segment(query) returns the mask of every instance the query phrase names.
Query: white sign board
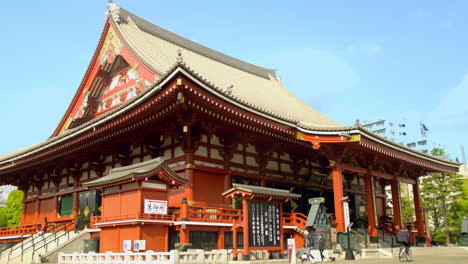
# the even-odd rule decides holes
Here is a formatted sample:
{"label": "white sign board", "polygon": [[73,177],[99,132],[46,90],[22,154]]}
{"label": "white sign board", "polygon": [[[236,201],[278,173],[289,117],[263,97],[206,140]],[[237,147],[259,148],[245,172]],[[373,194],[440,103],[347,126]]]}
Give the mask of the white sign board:
{"label": "white sign board", "polygon": [[153,200],[145,199],[144,204],[144,213],[147,214],[167,214],[167,201],[161,200]]}
{"label": "white sign board", "polygon": [[132,240],[123,240],[123,250],[126,251],[131,251],[132,249]]}
{"label": "white sign board", "polygon": [[134,251],[146,250],[146,241],[144,240],[134,240]]}
{"label": "white sign board", "polygon": [[345,226],[347,232],[347,229],[350,224],[350,220],[349,205],[347,201],[345,201],[344,200],[343,205],[344,214]]}

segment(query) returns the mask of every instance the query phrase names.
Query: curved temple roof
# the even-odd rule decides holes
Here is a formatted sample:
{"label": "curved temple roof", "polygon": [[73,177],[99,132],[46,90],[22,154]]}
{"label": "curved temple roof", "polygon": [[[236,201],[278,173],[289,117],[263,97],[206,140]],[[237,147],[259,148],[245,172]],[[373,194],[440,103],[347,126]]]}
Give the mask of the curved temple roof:
{"label": "curved temple roof", "polygon": [[335,128],[341,125],[318,112],[300,100],[286,89],[276,77],[274,70],[263,68],[234,58],[211,49],[187,39],[153,24],[121,8],[116,7],[119,17],[113,16],[112,23],[119,33],[122,39],[139,59],[155,71],[159,73],[166,73],[176,62],[180,60],[218,87],[222,89],[231,89],[232,95],[251,104],[270,112],[278,114],[292,120],[300,120],[312,123],[316,126],[326,128]]}
{"label": "curved temple roof", "polygon": [[128,166],[117,168],[111,169],[108,174],[100,178],[90,182],[83,183],[84,186],[91,187],[118,183],[132,178],[149,177],[160,169],[164,169],[170,176],[174,182],[179,184],[188,182],[188,179],[184,178],[180,176],[169,168],[165,162],[163,156],[158,158],[154,159]]}
{"label": "curved temple roof", "polygon": [[275,76],[274,70],[264,68],[239,60],[196,43],[155,25],[119,7],[114,3],[110,3],[109,21],[117,31],[120,37],[136,57],[143,63],[162,76],[155,84],[136,97],[109,112],[78,127],[68,130],[63,134],[49,139],[43,142],[6,155],[0,156],[0,165],[9,162],[13,164],[15,160],[31,155],[38,151],[51,147],[83,133],[96,126],[123,114],[159,91],[161,85],[173,72],[183,72],[187,75],[200,80],[214,94],[240,106],[244,107],[255,113],[263,115],[287,125],[298,131],[310,134],[325,134],[339,136],[354,133],[360,134],[379,144],[389,146],[397,151],[406,153],[416,157],[455,168],[460,165],[456,162],[445,160],[410,149],[373,133],[360,126],[345,127],[328,118],[311,108],[289,92]]}

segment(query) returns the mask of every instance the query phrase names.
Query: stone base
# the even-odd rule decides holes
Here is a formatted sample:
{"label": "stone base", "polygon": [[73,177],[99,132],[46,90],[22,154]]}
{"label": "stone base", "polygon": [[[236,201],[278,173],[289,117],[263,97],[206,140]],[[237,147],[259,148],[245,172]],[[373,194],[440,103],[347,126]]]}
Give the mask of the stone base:
{"label": "stone base", "polygon": [[377,244],[378,242],[378,237],[369,237],[369,242],[372,244]]}

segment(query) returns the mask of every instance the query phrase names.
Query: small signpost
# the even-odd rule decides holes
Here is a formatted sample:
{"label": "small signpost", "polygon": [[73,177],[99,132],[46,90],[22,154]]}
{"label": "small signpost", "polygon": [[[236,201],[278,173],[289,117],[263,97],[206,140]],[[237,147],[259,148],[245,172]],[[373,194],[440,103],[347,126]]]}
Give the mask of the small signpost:
{"label": "small signpost", "polygon": [[288,263],[291,264],[296,264],[296,250],[295,239],[293,238],[289,238],[288,240],[287,238],[288,252]]}

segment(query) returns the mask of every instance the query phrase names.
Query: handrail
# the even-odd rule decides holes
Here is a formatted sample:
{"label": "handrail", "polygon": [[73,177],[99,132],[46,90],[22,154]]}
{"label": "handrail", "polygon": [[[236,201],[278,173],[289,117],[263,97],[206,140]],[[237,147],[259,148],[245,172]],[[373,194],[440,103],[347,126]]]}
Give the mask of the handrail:
{"label": "handrail", "polygon": [[[32,241],[31,239],[32,245],[26,248],[24,248],[24,241],[22,241],[21,247],[16,248],[15,250],[21,248],[21,260],[23,260],[24,251],[32,247],[35,247],[34,237],[32,237]],[[50,224],[45,228],[44,227],[43,233],[40,235],[43,237],[41,241],[44,239],[44,233],[46,232],[46,228],[48,232],[49,230],[49,229],[52,225],[52,231],[53,233],[46,237],[46,239],[52,235],[54,235],[56,231],[58,225],[54,225]],[[11,255],[14,250],[9,251],[8,260],[12,259],[11,258]]]}
{"label": "handrail", "polygon": [[388,232],[385,230],[379,228],[378,231],[381,231],[377,233],[382,233],[382,240],[383,242],[387,241],[385,239],[385,235],[386,235],[391,238],[391,250],[393,253],[393,249],[395,246],[395,237],[392,233]]}
{"label": "handrail", "polygon": [[[362,219],[357,219],[357,225],[358,227],[360,222],[364,223],[363,227],[364,226],[366,227],[365,230],[365,248],[368,248],[368,241],[369,237],[368,228],[368,221],[366,221]],[[356,233],[360,234],[359,232]]]}
{"label": "handrail", "polygon": [[[37,231],[37,229],[33,228],[29,229],[28,228],[29,232],[26,233],[21,235],[17,238],[15,239],[21,240],[21,243],[24,244],[24,239],[25,241],[26,237],[30,237],[34,235]],[[10,248],[10,252],[14,250],[16,250],[13,248],[17,246],[15,245]],[[3,251],[3,247],[0,247],[0,255],[1,255]],[[31,225],[23,225],[26,226],[38,226],[35,224]],[[1,229],[5,229],[7,228],[3,228]],[[37,225],[41,226],[40,224]],[[18,245],[17,249],[19,247]]]}
{"label": "handrail", "polygon": [[[64,224],[60,225],[63,226],[64,233],[60,234],[62,235],[57,236],[57,232],[61,231],[62,230],[58,230],[53,234],[55,235],[54,240],[47,242],[47,240],[45,240],[43,245],[36,248],[33,248],[33,252],[31,256],[31,260],[35,259],[34,258],[35,252],[39,249],[45,247],[47,252],[47,245],[53,242],[56,242],[57,246],[58,246],[59,237],[60,238],[66,235],[67,235],[68,240],[69,238],[70,231],[66,231],[68,230],[66,229],[75,223],[69,223],[68,224]],[[23,256],[22,254],[21,260],[23,261]],[[44,241],[44,238],[43,239]]]}

